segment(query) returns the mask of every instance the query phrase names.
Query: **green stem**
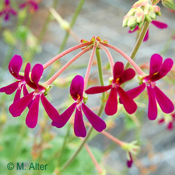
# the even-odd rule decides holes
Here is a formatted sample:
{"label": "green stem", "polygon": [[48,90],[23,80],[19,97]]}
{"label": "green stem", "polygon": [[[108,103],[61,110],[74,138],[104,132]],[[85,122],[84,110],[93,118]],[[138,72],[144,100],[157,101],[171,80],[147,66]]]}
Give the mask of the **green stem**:
{"label": "green stem", "polygon": [[[70,25],[70,29],[73,27],[80,12],[82,8],[85,1],[86,0],[80,0],[80,1],[76,9],[71,22]],[[63,41],[60,47],[59,52],[60,54],[64,49],[66,44],[69,36],[69,32],[67,30],[66,33],[64,37]]]}
{"label": "green stem", "polygon": [[68,138],[70,131],[71,126],[69,122],[69,127],[68,125],[66,136],[65,135],[64,140],[61,150],[59,150],[60,153],[58,163],[58,167],[61,163],[62,158],[65,148]]}
{"label": "green stem", "polygon": [[[130,57],[131,59],[135,60],[135,57],[142,43],[148,29],[150,22],[145,22],[145,23],[141,31],[137,41],[133,50]],[[125,69],[129,68],[130,67],[130,63],[128,62],[125,67]]]}
{"label": "green stem", "polygon": [[[93,130],[93,127],[91,126],[88,132],[86,137],[85,138],[82,142],[78,149],[72,156],[61,168],[61,170],[63,170],[71,164],[72,162],[76,157],[83,147],[84,145],[87,141],[91,134]],[[96,53],[98,65],[99,76],[100,82],[102,86],[104,85],[103,76],[103,75],[101,60],[99,49],[96,49]],[[102,115],[105,105],[104,101],[105,97],[105,94],[102,95],[101,105],[97,115],[100,117]]]}

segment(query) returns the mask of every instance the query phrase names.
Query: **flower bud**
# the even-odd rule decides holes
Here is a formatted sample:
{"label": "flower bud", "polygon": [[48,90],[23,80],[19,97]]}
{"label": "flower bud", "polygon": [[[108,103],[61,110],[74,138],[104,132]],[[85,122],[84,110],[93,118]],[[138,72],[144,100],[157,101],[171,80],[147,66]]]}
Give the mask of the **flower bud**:
{"label": "flower bud", "polygon": [[128,26],[131,27],[135,27],[137,25],[137,21],[135,16],[131,17],[130,17],[128,21]]}
{"label": "flower bud", "polygon": [[163,0],[161,1],[164,6],[173,10],[175,10],[175,0]]}
{"label": "flower bud", "polygon": [[137,23],[139,23],[143,21],[144,21],[145,16],[143,11],[140,7],[138,8],[137,9],[135,15],[137,18]]}

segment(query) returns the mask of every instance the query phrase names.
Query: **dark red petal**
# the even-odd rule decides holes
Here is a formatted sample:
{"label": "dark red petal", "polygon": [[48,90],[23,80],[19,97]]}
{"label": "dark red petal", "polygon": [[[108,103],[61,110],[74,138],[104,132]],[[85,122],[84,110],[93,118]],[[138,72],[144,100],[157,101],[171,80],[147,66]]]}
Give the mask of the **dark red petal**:
{"label": "dark red petal", "polygon": [[17,55],[13,56],[13,57],[9,63],[8,68],[10,72],[15,78],[19,79],[19,72],[21,68],[22,64],[22,57],[18,55]]}
{"label": "dark red petal", "polygon": [[130,90],[126,91],[127,94],[133,99],[137,97],[137,96],[141,94],[141,93],[145,88],[146,86],[144,82],[143,84],[142,84],[139,86]]}
{"label": "dark red petal", "polygon": [[122,73],[123,75],[124,69],[124,64],[121,62],[116,62],[113,69],[113,74],[114,82],[117,78],[121,77]]}
{"label": "dark red petal", "polygon": [[74,111],[77,104],[78,103],[73,103],[69,108],[60,115],[57,121],[53,121],[52,124],[52,126],[54,126],[58,128],[60,128],[64,126],[68,121]]}
{"label": "dark red petal", "polygon": [[17,12],[13,9],[11,7],[10,12],[11,14],[15,16],[17,15]]}
{"label": "dark red petal", "polygon": [[74,132],[77,137],[85,137],[86,135],[86,130],[83,120],[82,110],[81,112],[80,110],[76,108],[75,118],[74,123]]}
{"label": "dark red petal", "polygon": [[131,153],[129,151],[129,154],[130,160],[127,160],[127,164],[128,168],[131,168],[133,163],[133,161]]}
{"label": "dark red petal", "polygon": [[149,29],[148,29],[145,36],[143,40],[144,42],[148,40],[149,38]]}
{"label": "dark red petal", "polygon": [[129,30],[128,33],[132,33],[140,29],[139,28],[137,25],[136,27],[133,31]]}
{"label": "dark red petal", "polygon": [[31,101],[33,98],[33,94],[34,92],[31,93],[23,97],[17,101],[12,104],[9,108],[9,110],[13,117],[16,117],[21,115],[21,114],[25,109]]}
{"label": "dark red petal", "polygon": [[13,103],[14,102],[15,102],[19,100],[20,98],[21,92],[21,88],[18,88],[15,95]]}
{"label": "dark red petal", "polygon": [[173,126],[174,128],[173,123],[174,122],[169,122],[167,126],[168,131],[169,130],[173,130]]}
{"label": "dark red petal", "polygon": [[23,87],[23,95],[25,96],[29,94],[28,90],[27,89],[25,84]]}
{"label": "dark red petal", "polygon": [[92,87],[86,90],[85,93],[90,94],[102,93],[110,89],[111,89],[112,85],[107,85],[109,86],[100,86]]}
{"label": "dark red petal", "polygon": [[108,115],[115,115],[113,114],[117,113],[117,104],[118,106],[117,97],[117,92],[115,88],[112,88],[110,92],[109,97],[106,104],[105,109],[105,113]]}
{"label": "dark red petal", "polygon": [[38,10],[38,4],[34,2],[31,2],[31,6],[33,7],[35,11]]}
{"label": "dark red petal", "polygon": [[168,27],[169,26],[165,23],[164,23],[157,21],[152,21],[151,23],[160,29],[164,29]]}
{"label": "dark red petal", "polygon": [[157,105],[154,91],[151,87],[147,86],[148,96],[149,100],[148,105],[148,118],[151,120],[155,120],[157,117]]}
{"label": "dark red petal", "polygon": [[27,4],[26,2],[24,3],[23,3],[18,7],[22,8],[25,8]]}
{"label": "dark red petal", "polygon": [[135,74],[135,71],[131,68],[129,68],[125,70],[120,78],[120,84],[121,84],[134,78]]}
{"label": "dark red petal", "polygon": [[43,73],[44,68],[43,67],[41,64],[35,64],[32,70],[31,77],[32,81],[37,85],[38,85],[38,83]]}
{"label": "dark red petal", "polygon": [[158,123],[161,124],[165,122],[165,119],[163,118],[159,120]]}
{"label": "dark red petal", "polygon": [[48,116],[54,121],[57,121],[59,117],[59,113],[58,112],[53,106],[46,98],[42,93],[41,98],[41,100],[46,112],[47,112]]}
{"label": "dark red petal", "polygon": [[37,84],[35,84],[35,83],[31,81],[29,77],[30,77],[30,71],[31,67],[30,63],[28,63],[25,68],[25,73],[24,77],[25,75],[25,80],[26,82],[31,88],[36,89],[37,89]]}
{"label": "dark red petal", "polygon": [[82,104],[82,109],[85,115],[95,130],[99,132],[103,131],[106,127],[106,123],[98,116],[94,113],[83,103]]}
{"label": "dark red petal", "polygon": [[171,69],[173,65],[173,60],[170,58],[166,58],[168,59],[165,59],[160,69],[159,74],[159,79],[164,77],[166,74],[167,76],[167,74]]}
{"label": "dark red petal", "polygon": [[160,56],[162,55],[157,54],[153,54],[150,61],[150,75],[152,75],[160,70],[163,60],[164,59]]}
{"label": "dark red petal", "polygon": [[10,4],[10,0],[5,0],[5,4],[6,6]]}
{"label": "dark red petal", "polygon": [[120,87],[118,87],[117,89],[117,93],[118,92],[121,99],[123,105],[125,109],[129,114],[133,114],[137,109],[137,105],[136,104],[130,96]]}
{"label": "dark red petal", "polygon": [[9,19],[9,14],[6,14],[4,18],[5,21],[8,21]]}
{"label": "dark red petal", "polygon": [[37,95],[35,99],[34,99],[32,104],[27,115],[26,120],[26,124],[29,128],[33,128],[37,125],[39,110],[39,105],[40,95]]}
{"label": "dark red petal", "polygon": [[4,92],[8,95],[13,93],[18,87],[18,83],[20,82],[16,81],[18,82],[15,82],[11,84],[4,87],[0,88],[0,92]]}
{"label": "dark red petal", "polygon": [[155,96],[159,105],[161,109],[164,113],[170,113],[174,111],[174,105],[168,97],[156,86],[154,87],[155,95]]}
{"label": "dark red petal", "polygon": [[70,88],[70,93],[73,99],[76,100],[77,100],[78,96],[77,95],[81,96],[80,97],[80,100],[82,100],[83,96],[84,84],[84,80],[82,76],[78,75],[76,75],[72,81]]}

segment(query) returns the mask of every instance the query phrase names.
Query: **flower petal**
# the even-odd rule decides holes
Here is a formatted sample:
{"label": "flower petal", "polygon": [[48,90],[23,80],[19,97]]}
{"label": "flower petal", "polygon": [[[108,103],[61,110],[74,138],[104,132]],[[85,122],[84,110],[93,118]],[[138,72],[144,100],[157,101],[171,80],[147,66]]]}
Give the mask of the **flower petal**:
{"label": "flower petal", "polygon": [[144,42],[148,40],[149,38],[149,29],[148,29],[145,36],[143,40]]}
{"label": "flower petal", "polygon": [[155,85],[154,90],[156,99],[161,109],[164,113],[170,113],[174,111],[174,105],[168,97],[156,86]]}
{"label": "flower petal", "polygon": [[41,100],[46,112],[47,112],[48,116],[54,121],[57,121],[59,116],[59,113],[58,112],[53,106],[46,98],[43,93],[41,96]]}
{"label": "flower petal", "polygon": [[157,105],[154,91],[151,87],[147,86],[148,96],[149,100],[148,105],[148,118],[151,120],[155,120],[157,117]]}
{"label": "flower petal", "polygon": [[44,68],[43,68],[42,64],[35,64],[32,70],[31,77],[32,81],[37,85],[38,85],[38,83],[43,73]]}
{"label": "flower petal", "polygon": [[24,85],[23,88],[23,95],[25,96],[29,94],[28,90],[27,89],[26,85]]}
{"label": "flower petal", "polygon": [[163,78],[166,74],[167,76],[167,74],[171,69],[173,65],[173,60],[170,58],[166,58],[168,59],[165,59],[160,69],[159,74],[159,78],[157,79]]}
{"label": "flower petal", "polygon": [[113,68],[113,75],[114,81],[122,75],[124,71],[124,64],[121,62],[116,62]]}
{"label": "flower petal", "polygon": [[17,101],[12,104],[9,108],[9,110],[13,117],[16,117],[21,115],[21,114],[25,109],[33,98],[33,94],[34,92],[31,93],[23,97]]}
{"label": "flower petal", "polygon": [[131,68],[129,68],[125,70],[120,78],[120,84],[121,84],[134,78],[135,74],[135,71]]}
{"label": "flower petal", "polygon": [[71,116],[74,111],[77,104],[78,103],[73,103],[69,108],[60,115],[57,121],[53,121],[52,124],[52,126],[56,126],[54,127],[60,128],[64,126],[67,122]]}
{"label": "flower petal", "polygon": [[109,95],[105,108],[105,113],[108,115],[114,115],[117,111],[117,104],[118,106],[117,97],[117,92],[115,88],[112,88]]}
{"label": "flower petal", "polygon": [[85,93],[90,94],[102,93],[110,89],[111,89],[112,85],[107,85],[109,86],[100,86],[92,87],[86,90]]}
{"label": "flower petal", "polygon": [[106,127],[106,123],[98,116],[94,113],[83,103],[82,104],[82,109],[85,115],[95,130],[99,132],[103,131]]}
{"label": "flower petal", "polygon": [[33,101],[33,102],[30,108],[26,118],[26,125],[30,128],[34,128],[36,126],[38,119],[39,109],[39,105],[40,95],[37,95]]}
{"label": "flower petal", "polygon": [[18,85],[19,81],[17,81],[13,83],[4,87],[0,88],[0,92],[4,92],[8,95],[13,93],[18,87]]}
{"label": "flower petal", "polygon": [[152,21],[151,23],[160,29],[164,29],[168,27],[169,26],[165,23],[157,21]]}
{"label": "flower petal", "polygon": [[22,8],[25,8],[27,4],[25,1],[24,3],[23,3],[18,7]]}
{"label": "flower petal", "polygon": [[9,14],[6,14],[4,18],[5,21],[8,21],[9,19]]}
{"label": "flower petal", "polygon": [[19,100],[20,98],[21,92],[21,88],[18,88],[15,95],[13,103],[14,102],[15,102]]}
{"label": "flower petal", "polygon": [[11,14],[15,16],[17,15],[17,12],[13,9],[11,7],[10,12]]}
{"label": "flower petal", "polygon": [[128,168],[131,168],[133,163],[133,159],[131,153],[129,151],[129,154],[130,160],[127,160],[127,164]]}
{"label": "flower petal", "polygon": [[157,54],[153,54],[150,60],[150,75],[154,75],[153,74],[158,72],[160,70],[163,60],[164,59],[160,56],[162,55]]}
{"label": "flower petal", "polygon": [[136,104],[130,96],[120,87],[119,88],[118,86],[117,91],[119,94],[123,105],[125,109],[129,114],[133,114],[137,109],[137,105]]}
{"label": "flower petal", "polygon": [[174,126],[173,127],[173,122],[172,121],[168,123],[167,128],[169,130],[173,130]]}
{"label": "flower petal", "polygon": [[74,122],[74,132],[77,137],[85,137],[86,135],[86,129],[84,124],[83,119],[82,111],[77,108],[76,109],[76,110]]}
{"label": "flower petal", "polygon": [[76,75],[72,81],[70,88],[70,93],[73,99],[76,100],[77,100],[78,96],[77,95],[81,96],[80,97],[80,100],[82,100],[83,96],[84,84],[84,80],[82,76],[78,75]]}
{"label": "flower petal", "polygon": [[18,55],[14,55],[10,62],[9,63],[8,68],[10,73],[17,79],[19,79],[20,78],[19,73],[20,70],[22,65],[22,57]]}
{"label": "flower petal", "polygon": [[137,96],[141,94],[141,93],[145,88],[146,86],[144,82],[143,84],[142,84],[139,86],[130,90],[126,91],[127,94],[133,99],[137,97]]}

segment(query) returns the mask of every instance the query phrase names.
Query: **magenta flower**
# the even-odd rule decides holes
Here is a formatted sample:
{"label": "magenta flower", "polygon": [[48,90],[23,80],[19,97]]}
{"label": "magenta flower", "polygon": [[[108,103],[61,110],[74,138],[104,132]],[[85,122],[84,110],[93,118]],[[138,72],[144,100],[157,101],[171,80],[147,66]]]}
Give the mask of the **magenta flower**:
{"label": "magenta flower", "polygon": [[150,72],[148,76],[143,77],[142,82],[143,80],[143,84],[135,88],[128,91],[127,92],[130,97],[134,99],[136,97],[147,87],[148,96],[149,100],[148,107],[148,118],[151,120],[155,120],[157,116],[157,105],[156,101],[157,101],[162,111],[167,114],[173,112],[174,108],[174,106],[170,99],[156,86],[156,81],[159,80],[165,76],[171,69],[173,65],[173,60],[169,58],[165,59],[164,63],[163,60],[163,58],[158,54],[153,54],[150,61]]}
{"label": "magenta flower", "polygon": [[77,137],[85,137],[86,135],[86,129],[83,120],[82,110],[89,121],[96,131],[100,132],[104,130],[106,127],[106,126],[105,122],[88,108],[83,102],[83,97],[84,81],[83,77],[79,75],[76,75],[72,81],[70,88],[70,93],[72,97],[75,101],[69,108],[60,115],[57,121],[53,121],[52,124],[54,126],[58,128],[60,128],[64,126],[67,122],[71,116],[75,109],[76,109],[74,123],[74,132]]}
{"label": "magenta flower", "polygon": [[124,64],[121,62],[116,62],[113,69],[113,80],[111,85],[105,86],[100,86],[92,87],[85,91],[88,94],[92,94],[101,93],[109,90],[110,88],[111,90],[105,108],[105,113],[108,115],[114,115],[117,111],[118,100],[117,99],[117,94],[119,94],[121,100],[126,111],[130,114],[134,113],[136,111],[137,107],[136,103],[133,100],[120,86],[122,84],[127,81],[131,80],[135,75],[135,71],[131,68],[124,70]]}
{"label": "magenta flower", "polygon": [[4,92],[9,95],[10,94],[14,93],[16,90],[15,99],[14,97],[14,102],[15,102],[20,99],[21,91],[23,88],[23,92],[24,96],[28,94],[27,87],[26,89],[26,84],[24,76],[19,74],[22,64],[22,60],[21,56],[17,55],[15,55],[11,60],[8,67],[9,71],[12,75],[13,76],[17,79],[17,81],[7,86],[0,88],[0,92]]}
{"label": "magenta flower", "polygon": [[27,7],[28,6],[29,7],[31,11],[37,11],[38,9],[38,3],[34,0],[26,0],[26,2],[22,3],[20,6],[21,9]]}
{"label": "magenta flower", "polygon": [[9,110],[13,117],[15,117],[20,116],[27,106],[31,106],[29,107],[29,111],[26,118],[26,123],[29,128],[33,128],[36,126],[38,119],[39,107],[39,103],[40,99],[49,117],[53,120],[57,120],[59,114],[57,111],[50,103],[46,98],[44,95],[46,88],[38,83],[43,73],[43,66],[40,64],[36,64],[33,68],[31,74],[30,73],[31,66],[29,62],[26,66],[25,71],[24,77],[27,84],[28,85],[35,90],[12,104],[9,108]]}
{"label": "magenta flower", "polygon": [[[169,26],[165,23],[164,23],[157,21],[152,21],[151,23],[156,26],[156,27],[160,29],[164,29],[168,27]],[[147,41],[149,37],[149,29],[148,29],[145,36],[143,41]],[[137,26],[133,31],[129,30],[129,33],[132,33],[141,29]]]}
{"label": "magenta flower", "polygon": [[128,151],[129,159],[127,159],[127,167],[130,168],[132,167],[133,161],[132,154],[129,152]]}
{"label": "magenta flower", "polygon": [[158,121],[159,124],[166,123],[168,131],[169,130],[173,130],[174,126],[174,124],[173,124],[175,121],[175,113],[171,113],[173,114],[169,114],[171,115],[167,117],[169,118],[165,117],[163,118]]}
{"label": "magenta flower", "polygon": [[0,11],[0,16],[4,15],[4,19],[5,21],[9,20],[9,17],[11,13],[14,17],[15,15],[16,17],[17,13],[10,5],[10,0],[5,0],[4,3],[4,7],[2,11]]}

